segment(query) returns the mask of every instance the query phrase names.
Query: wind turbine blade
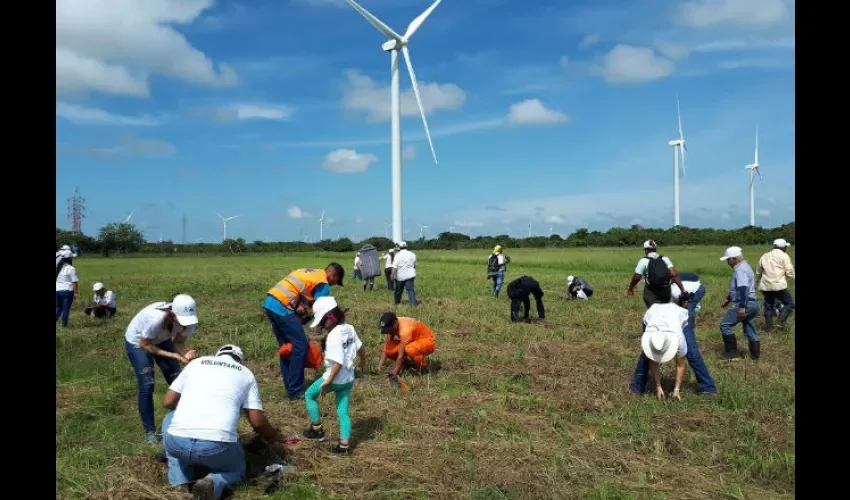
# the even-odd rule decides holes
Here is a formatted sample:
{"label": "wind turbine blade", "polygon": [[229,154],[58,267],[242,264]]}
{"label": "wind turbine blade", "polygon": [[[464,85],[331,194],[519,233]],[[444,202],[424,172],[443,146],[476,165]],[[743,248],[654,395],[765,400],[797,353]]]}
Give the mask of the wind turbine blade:
{"label": "wind turbine blade", "polygon": [[436,165],[438,163],[431,137],[426,117],[420,96],[418,85],[407,46],[403,46],[402,50],[411,80],[414,92],[420,111],[425,131],[434,160]]}
{"label": "wind turbine blade", "polygon": [[402,37],[395,32],[389,27],[353,0],[345,0],[377,29],[387,37],[397,40],[402,40]]}
{"label": "wind turbine blade", "polygon": [[678,120],[679,140],[683,140],[682,122],[681,120],[680,105],[678,95],[677,96],[677,112]]}
{"label": "wind turbine blade", "polygon": [[405,34],[403,37],[403,41],[408,41],[413,35],[421,26],[427,18],[439,4],[440,4],[442,0],[437,0],[421,14],[418,16],[409,24]]}
{"label": "wind turbine blade", "polygon": [[754,164],[758,166],[758,150],[759,140],[758,127],[757,125],[756,134],[755,152],[754,159]]}
{"label": "wind turbine blade", "polygon": [[760,181],[764,182],[763,181],[763,179],[761,175],[760,170],[758,166],[756,166],[754,170],[755,170],[759,177]]}
{"label": "wind turbine blade", "polygon": [[682,166],[682,170],[683,176],[686,175],[686,157],[685,153],[686,151],[686,147],[684,142],[682,142],[679,152],[680,152]]}
{"label": "wind turbine blade", "polygon": [[225,217],[224,217],[220,214],[217,213],[218,218],[219,217],[223,220],[225,220]]}

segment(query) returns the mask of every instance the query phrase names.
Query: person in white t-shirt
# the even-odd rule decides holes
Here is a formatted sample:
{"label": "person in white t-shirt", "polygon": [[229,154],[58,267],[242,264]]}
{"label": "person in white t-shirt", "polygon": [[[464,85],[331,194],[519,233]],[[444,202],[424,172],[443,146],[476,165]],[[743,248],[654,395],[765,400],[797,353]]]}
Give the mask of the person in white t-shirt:
{"label": "person in white t-shirt", "polygon": [[354,282],[358,277],[362,280],[363,279],[362,270],[362,263],[361,254],[358,250],[354,259],[353,266],[353,272],[352,281]]}
{"label": "person in white t-shirt", "polygon": [[675,358],[676,367],[675,384],[672,398],[680,401],[680,389],[684,375],[687,350],[687,344],[683,330],[688,321],[689,315],[687,309],[681,307],[673,302],[652,304],[644,316],[645,331],[642,336],[641,343],[643,355],[648,359],[649,371],[654,381],[656,396],[662,400],[665,396],[661,383],[660,365]]}
{"label": "person in white t-shirt", "polygon": [[314,319],[311,328],[319,327],[329,332],[325,340],[324,358],[326,367],[325,373],[311,385],[305,393],[306,408],[312,425],[301,434],[304,439],[322,441],[325,437],[318,400],[319,396],[327,392],[333,392],[335,396],[336,409],[340,427],[340,439],[338,444],[330,449],[332,453],[343,455],[349,453],[349,442],[351,431],[351,423],[348,409],[351,392],[355,377],[355,360],[359,355],[360,372],[365,373],[365,350],[353,326],[345,322],[345,310],[341,309],[333,297],[325,296],[317,299],[313,305]]}
{"label": "person in white t-shirt", "polygon": [[[168,467],[168,482],[175,486],[188,485],[196,499],[220,499],[223,493],[245,479],[246,465],[243,448],[238,439],[237,428],[241,411],[245,413],[253,429],[270,443],[283,444],[283,438],[278,430],[271,426],[264,414],[257,381],[252,371],[243,364],[245,359],[243,351],[236,345],[229,344],[221,347],[214,356],[202,356],[190,362],[170,386],[162,401],[162,406],[171,410],[165,417],[162,425],[163,441]],[[203,468],[209,472],[199,480],[198,473]]]}
{"label": "person in white t-shirt", "polygon": [[388,252],[381,256],[385,263],[384,268],[384,272],[387,284],[388,290],[393,291],[394,289],[394,282],[392,276],[392,266],[394,258],[395,249],[389,249]]}
{"label": "person in white t-shirt", "polygon": [[63,328],[67,327],[71,307],[74,300],[79,299],[79,281],[76,269],[73,265],[73,257],[68,253],[61,251],[61,253],[56,264],[56,321],[62,320],[61,324]]}
{"label": "person in white t-shirt", "polygon": [[409,303],[414,306],[419,304],[415,291],[415,283],[417,261],[415,253],[407,249],[407,244],[404,240],[397,243],[398,249],[393,259],[392,268],[392,277],[395,283],[394,300],[394,304],[400,304],[401,300],[402,291],[407,289]]}
{"label": "person in white t-shirt", "polygon": [[92,304],[86,307],[85,314],[93,318],[113,317],[117,312],[115,295],[113,291],[106,288],[102,282],[98,282],[93,285],[94,298]]}
{"label": "person in white t-shirt", "polygon": [[158,442],[154,420],[154,363],[158,365],[166,381],[170,385],[180,373],[181,363],[185,364],[198,357],[198,351],[187,349],[186,340],[195,332],[198,322],[195,300],[189,295],[179,294],[170,302],[156,302],[147,306],[134,316],[125,332],[125,348],[138,383],[138,405],[146,442],[153,445]]}

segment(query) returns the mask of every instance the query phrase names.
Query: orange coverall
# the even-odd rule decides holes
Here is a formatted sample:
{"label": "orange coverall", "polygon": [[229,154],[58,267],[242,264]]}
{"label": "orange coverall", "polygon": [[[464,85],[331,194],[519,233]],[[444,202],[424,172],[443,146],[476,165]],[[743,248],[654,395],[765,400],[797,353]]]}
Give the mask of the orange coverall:
{"label": "orange coverall", "polygon": [[423,368],[427,366],[427,361],[426,356],[434,352],[436,346],[434,334],[425,324],[418,320],[406,317],[398,317],[398,340],[395,340],[393,335],[387,335],[387,339],[383,351],[387,358],[396,360],[399,352],[401,341],[406,341],[406,346],[404,354],[419,368]]}

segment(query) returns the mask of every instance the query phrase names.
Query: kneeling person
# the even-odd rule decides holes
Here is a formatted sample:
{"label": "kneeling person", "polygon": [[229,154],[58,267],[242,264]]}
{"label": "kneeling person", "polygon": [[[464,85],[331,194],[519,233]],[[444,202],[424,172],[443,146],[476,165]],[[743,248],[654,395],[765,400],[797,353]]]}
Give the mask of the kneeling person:
{"label": "kneeling person", "polygon": [[585,279],[581,277],[575,277],[571,275],[567,277],[567,298],[572,299],[579,299],[588,300],[593,294],[593,289]]}
{"label": "kneeling person", "polygon": [[113,317],[117,311],[115,295],[113,291],[106,288],[102,282],[98,282],[93,285],[94,298],[93,296],[93,303],[85,308],[85,314],[93,318]]}
{"label": "kneeling person", "polygon": [[387,336],[383,350],[376,369],[381,370],[387,358],[395,361],[390,375],[397,378],[406,359],[417,368],[427,368],[427,360],[426,356],[434,352],[436,346],[434,334],[426,325],[417,319],[406,317],[397,317],[393,312],[386,312],[381,316],[380,323],[381,333]]}

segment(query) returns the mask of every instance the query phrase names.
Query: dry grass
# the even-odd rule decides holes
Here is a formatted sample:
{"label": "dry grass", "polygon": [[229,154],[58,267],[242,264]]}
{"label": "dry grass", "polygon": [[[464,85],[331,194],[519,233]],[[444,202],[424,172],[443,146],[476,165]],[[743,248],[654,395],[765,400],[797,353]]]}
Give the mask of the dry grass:
{"label": "dry grass", "polygon": [[[327,444],[301,443],[279,456],[254,439],[246,422],[239,424],[249,461],[249,483],[236,491],[237,498],[498,499],[767,499],[794,497],[794,333],[763,335],[763,360],[725,363],[718,361],[720,302],[730,270],[716,259],[722,249],[670,249],[678,269],[700,273],[709,290],[698,319],[697,338],[721,393],[716,399],[702,399],[689,388],[680,403],[628,397],[627,386],[637,357],[643,304],[639,297],[627,299],[623,292],[639,253],[621,250],[511,251],[510,279],[527,273],[544,285],[548,319],[541,323],[514,325],[508,321],[508,298],[492,299],[483,271],[484,255],[460,252],[421,252],[417,290],[424,304],[415,309],[402,304],[397,311],[419,317],[434,329],[439,343],[430,375],[406,374],[411,392],[390,391],[384,377],[370,373],[358,379],[352,396],[353,456],[340,458],[326,453]],[[248,364],[259,380],[268,417],[285,433],[300,432],[308,423],[304,404],[286,400],[277,366],[276,343],[260,307],[264,292],[292,267],[321,266],[333,258],[349,267],[349,256],[303,254],[288,256],[133,259],[78,259],[83,291],[101,279],[118,293],[119,316],[110,321],[89,321],[75,309],[70,329],[57,331],[57,498],[124,499],[178,499],[187,495],[167,486],[165,467],[150,458],[155,449],[141,443],[141,426],[137,416],[135,383],[123,346],[123,330],[134,312],[149,302],[187,291],[198,299],[201,325],[193,344],[207,354],[225,342],[237,342],[250,357]],[[371,293],[352,283],[334,292],[366,344],[371,368],[378,359],[381,339],[375,324],[381,311],[395,309],[380,277]],[[265,496],[262,467],[281,458],[297,468],[276,494]],[[568,302],[562,299],[565,275],[582,274],[596,287],[590,303]],[[339,432],[330,396],[321,402],[331,436]],[[164,380],[157,374],[157,403],[164,389]],[[762,249],[745,249],[745,255],[754,260]],[[307,370],[308,384],[320,372]]]}

